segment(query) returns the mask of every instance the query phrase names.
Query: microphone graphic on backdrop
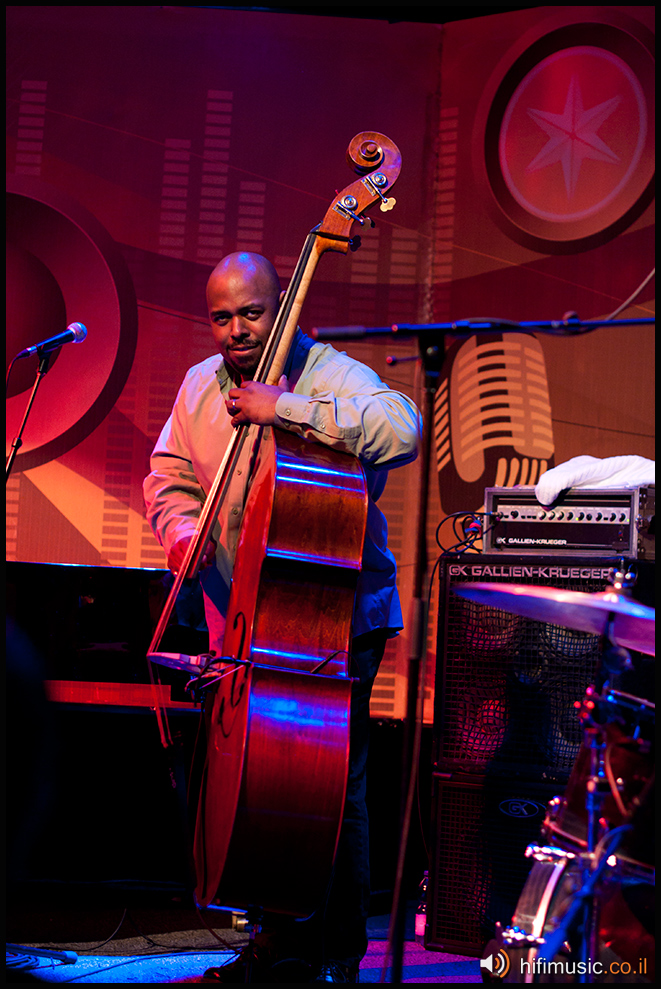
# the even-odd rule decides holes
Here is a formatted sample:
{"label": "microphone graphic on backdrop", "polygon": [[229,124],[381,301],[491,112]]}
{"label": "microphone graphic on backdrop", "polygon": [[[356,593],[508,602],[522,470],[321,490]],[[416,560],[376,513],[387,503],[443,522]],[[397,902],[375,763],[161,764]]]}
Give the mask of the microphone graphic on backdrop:
{"label": "microphone graphic on backdrop", "polygon": [[[544,352],[535,336],[525,332],[482,334],[481,328],[491,326],[495,329],[506,321],[482,319],[459,322],[456,326],[462,329],[472,322],[481,333],[453,343],[445,355],[434,403],[434,436],[443,514],[475,510],[483,504],[485,488],[536,484],[542,474],[553,465],[554,446],[553,425]],[[312,335],[316,340],[348,339],[406,331],[406,324],[369,329],[359,325],[313,328]]]}
{"label": "microphone graphic on backdrop", "polygon": [[513,333],[469,339],[452,346],[446,357],[435,400],[434,430],[436,443],[437,466],[444,515],[463,510],[473,511],[483,503],[485,487],[536,484],[540,475],[552,466],[554,449],[553,428],[544,353],[537,339],[533,335]]}
{"label": "microphone graphic on backdrop", "polygon": [[39,343],[26,348],[17,354],[15,359],[25,358],[34,354],[44,354],[52,351],[69,342],[78,343],[84,341],[87,335],[87,329],[81,322],[74,322],[69,325],[66,330]]}

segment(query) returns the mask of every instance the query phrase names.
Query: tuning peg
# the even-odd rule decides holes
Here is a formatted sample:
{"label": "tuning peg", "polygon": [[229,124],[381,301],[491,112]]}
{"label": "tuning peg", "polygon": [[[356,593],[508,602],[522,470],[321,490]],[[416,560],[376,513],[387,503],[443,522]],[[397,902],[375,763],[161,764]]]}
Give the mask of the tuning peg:
{"label": "tuning peg", "polygon": [[371,192],[379,196],[381,200],[380,205],[381,212],[386,212],[392,209],[396,204],[395,198],[386,198],[381,190],[387,186],[388,182],[386,175],[380,172],[378,172],[370,176],[365,176],[362,181]]}

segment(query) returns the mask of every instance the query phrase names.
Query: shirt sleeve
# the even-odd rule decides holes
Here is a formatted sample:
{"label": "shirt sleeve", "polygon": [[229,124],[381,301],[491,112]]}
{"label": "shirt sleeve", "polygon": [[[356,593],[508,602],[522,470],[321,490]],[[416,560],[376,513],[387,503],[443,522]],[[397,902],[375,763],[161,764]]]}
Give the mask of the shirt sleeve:
{"label": "shirt sleeve", "polygon": [[342,354],[336,354],[322,369],[301,376],[292,392],[281,394],[276,405],[277,424],[300,434],[356,456],[366,465],[376,470],[388,470],[408,463],[416,459],[421,433],[421,416],[414,402],[405,395],[388,388],[370,368]]}

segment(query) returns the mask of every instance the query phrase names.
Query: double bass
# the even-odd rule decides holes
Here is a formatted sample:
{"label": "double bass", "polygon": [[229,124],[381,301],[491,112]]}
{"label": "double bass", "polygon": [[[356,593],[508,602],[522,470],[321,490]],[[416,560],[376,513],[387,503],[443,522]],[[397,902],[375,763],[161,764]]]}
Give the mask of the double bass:
{"label": "double bass", "polygon": [[[158,651],[184,579],[194,578],[249,431],[239,425],[222,460],[148,650],[148,660],[193,671],[203,679],[206,755],[199,794],[194,843],[197,903],[204,907],[217,898],[225,905],[306,917],[318,907],[327,886],[338,840],[347,783],[351,684],[349,658],[352,614],[365,534],[368,498],[363,468],[355,457],[269,426],[262,430],[238,540],[221,657],[184,657]],[[293,341],[301,308],[319,258],[328,251],[346,253],[357,245],[350,235],[353,224],[371,222],[363,213],[377,201],[384,212],[396,204],[389,194],[402,166],[399,150],[389,138],[376,132],[363,132],[350,141],[346,161],[360,177],[336,196],[320,224],[309,233],[253,380],[271,384],[279,382]],[[164,746],[170,739],[163,711],[156,710]]]}

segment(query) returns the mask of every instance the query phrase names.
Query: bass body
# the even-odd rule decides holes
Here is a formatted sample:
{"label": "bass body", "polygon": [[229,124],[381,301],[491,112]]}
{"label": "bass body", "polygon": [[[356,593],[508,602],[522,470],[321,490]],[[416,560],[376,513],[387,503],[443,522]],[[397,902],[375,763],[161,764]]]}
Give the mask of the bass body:
{"label": "bass body", "polygon": [[222,657],[228,671],[211,689],[213,698],[206,708],[207,755],[199,801],[194,848],[197,878],[196,899],[204,906],[217,896],[224,904],[245,908],[256,903],[265,910],[305,917],[319,904],[331,871],[342,815],[348,766],[351,681],[348,668],[351,622],[367,518],[367,489],[359,460],[281,431],[268,429],[260,444],[258,460],[245,509],[237,549]]}

